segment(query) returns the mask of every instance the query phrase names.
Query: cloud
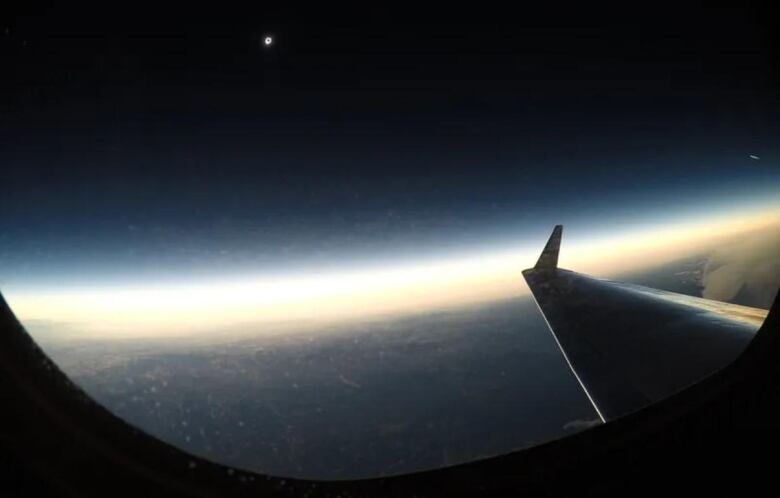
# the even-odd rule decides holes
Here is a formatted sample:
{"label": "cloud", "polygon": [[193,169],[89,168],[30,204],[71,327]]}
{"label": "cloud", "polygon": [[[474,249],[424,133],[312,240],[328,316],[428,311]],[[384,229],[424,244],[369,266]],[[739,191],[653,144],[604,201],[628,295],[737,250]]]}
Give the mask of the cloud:
{"label": "cloud", "polygon": [[591,420],[580,419],[576,419],[568,422],[563,425],[563,429],[566,431],[579,431],[583,430],[588,429],[601,424],[601,420],[597,419]]}
{"label": "cloud", "polygon": [[711,299],[767,309],[771,306],[780,284],[780,226],[772,226],[761,231],[747,234],[738,241],[722,246],[712,253],[704,268],[702,279],[703,297]]}

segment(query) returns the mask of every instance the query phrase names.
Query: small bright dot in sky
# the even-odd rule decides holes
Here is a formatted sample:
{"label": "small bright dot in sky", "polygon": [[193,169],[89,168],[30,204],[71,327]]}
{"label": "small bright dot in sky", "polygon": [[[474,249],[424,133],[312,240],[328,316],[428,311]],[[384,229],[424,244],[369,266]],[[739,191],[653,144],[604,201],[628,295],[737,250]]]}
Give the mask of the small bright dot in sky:
{"label": "small bright dot in sky", "polygon": [[270,36],[266,36],[263,42],[265,46],[270,46],[273,42],[273,38]]}
{"label": "small bright dot in sky", "polygon": [[754,160],[758,160],[761,158],[758,156],[753,154],[749,154],[749,157]]}

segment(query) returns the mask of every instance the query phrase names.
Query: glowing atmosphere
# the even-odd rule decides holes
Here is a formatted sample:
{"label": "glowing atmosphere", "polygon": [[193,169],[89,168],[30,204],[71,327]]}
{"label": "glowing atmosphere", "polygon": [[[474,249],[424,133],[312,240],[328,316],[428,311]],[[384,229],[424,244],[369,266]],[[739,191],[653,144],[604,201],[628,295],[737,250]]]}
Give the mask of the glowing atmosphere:
{"label": "glowing atmosphere", "polygon": [[[225,330],[255,334],[276,333],[305,325],[307,329],[342,319],[421,312],[517,297],[528,293],[518,270],[531,266],[538,255],[541,233],[533,247],[529,243],[495,249],[488,248],[469,254],[435,258],[432,254],[422,261],[389,261],[381,265],[366,262],[361,266],[324,270],[314,268],[267,275],[249,270],[240,275],[183,278],[179,280],[101,284],[96,282],[84,283],[77,279],[27,286],[20,282],[18,292],[13,283],[5,286],[9,301],[21,319],[33,323],[44,321],[67,324],[60,334],[66,339],[73,335],[95,337],[160,337],[215,332],[225,336]],[[764,210],[744,211],[735,216],[708,218],[617,234],[610,238],[595,239],[575,227],[562,262],[579,270],[607,277],[615,277],[627,272],[646,269],[707,251],[736,237],[769,240],[780,230],[780,211],[775,204],[769,204]]]}

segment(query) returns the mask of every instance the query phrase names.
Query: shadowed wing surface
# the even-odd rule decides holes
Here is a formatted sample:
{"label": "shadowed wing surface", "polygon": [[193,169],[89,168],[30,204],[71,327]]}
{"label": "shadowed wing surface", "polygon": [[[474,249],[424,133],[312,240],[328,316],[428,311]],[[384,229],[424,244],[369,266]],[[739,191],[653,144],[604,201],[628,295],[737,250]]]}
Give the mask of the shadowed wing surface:
{"label": "shadowed wing surface", "polygon": [[631,284],[599,279],[556,267],[562,231],[560,224],[554,230],[535,267],[524,271],[524,276],[547,323],[566,360],[603,421],[625,415],[666,397],[706,377],[730,363],[744,350],[768,313],[763,310],[687,296]]}

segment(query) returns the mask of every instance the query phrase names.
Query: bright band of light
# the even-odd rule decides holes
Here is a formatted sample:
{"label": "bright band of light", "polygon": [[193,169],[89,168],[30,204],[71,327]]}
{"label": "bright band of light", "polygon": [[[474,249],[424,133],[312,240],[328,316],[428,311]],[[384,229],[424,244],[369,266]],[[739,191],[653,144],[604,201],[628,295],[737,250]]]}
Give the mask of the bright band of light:
{"label": "bright band of light", "polygon": [[[226,334],[231,330],[246,330],[249,326],[256,333],[286,330],[301,324],[313,325],[355,318],[420,312],[521,296],[528,291],[521,274],[522,269],[532,267],[549,234],[543,234],[540,239],[500,251],[440,260],[435,263],[356,268],[352,270],[272,278],[256,275],[220,280],[183,280],[178,283],[150,283],[143,285],[107,285],[103,287],[61,286],[57,288],[17,291],[6,289],[6,299],[22,322],[43,321],[69,325],[68,333],[97,337],[169,337],[196,334]],[[748,213],[704,222],[696,220],[621,234],[609,239],[591,240],[586,234],[565,228],[560,266],[585,273],[613,277],[624,271],[648,268],[715,244],[724,238],[761,229],[777,230],[780,223],[780,211],[773,210],[768,213]]]}

